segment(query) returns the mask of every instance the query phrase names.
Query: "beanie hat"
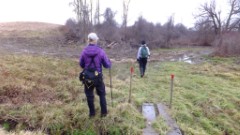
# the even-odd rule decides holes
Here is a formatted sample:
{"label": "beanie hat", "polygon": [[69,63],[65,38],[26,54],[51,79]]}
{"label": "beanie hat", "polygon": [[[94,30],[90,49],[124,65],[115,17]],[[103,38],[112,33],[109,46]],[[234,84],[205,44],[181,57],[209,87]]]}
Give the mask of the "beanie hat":
{"label": "beanie hat", "polygon": [[145,40],[142,40],[141,43],[142,45],[146,44]]}
{"label": "beanie hat", "polygon": [[88,39],[94,40],[97,41],[99,39],[96,33],[91,33],[88,35]]}

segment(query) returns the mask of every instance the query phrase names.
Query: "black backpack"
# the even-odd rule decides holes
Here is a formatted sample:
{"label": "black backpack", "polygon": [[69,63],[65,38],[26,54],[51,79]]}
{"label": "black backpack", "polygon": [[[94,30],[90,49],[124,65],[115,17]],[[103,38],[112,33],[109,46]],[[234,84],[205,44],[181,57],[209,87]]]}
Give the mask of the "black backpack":
{"label": "black backpack", "polygon": [[[79,80],[89,88],[90,87],[93,85],[95,85],[96,86],[101,84],[102,82],[102,73],[97,71],[96,66],[94,60],[95,56],[93,56],[92,58],[91,56],[91,61],[89,65],[87,66],[89,67],[84,68],[82,72],[79,75]],[[94,66],[92,69],[91,66],[93,63],[94,65]]]}

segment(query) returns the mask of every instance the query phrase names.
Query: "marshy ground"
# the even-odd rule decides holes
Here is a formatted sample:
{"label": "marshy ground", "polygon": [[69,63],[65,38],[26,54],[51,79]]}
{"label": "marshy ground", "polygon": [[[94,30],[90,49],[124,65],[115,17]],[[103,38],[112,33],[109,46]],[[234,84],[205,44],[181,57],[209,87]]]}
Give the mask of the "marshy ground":
{"label": "marshy ground", "polygon": [[[107,117],[102,119],[98,117],[88,120],[88,111],[82,85],[78,80],[78,74],[81,70],[78,65],[78,57],[84,45],[72,44],[65,44],[60,33],[57,30],[55,25],[40,24],[32,31],[26,31],[26,25],[12,28],[13,23],[9,26],[1,24],[0,31],[0,108],[0,124],[6,130],[14,130],[18,133],[24,129],[36,131],[40,130],[42,133],[53,134],[77,134],[81,135],[85,134],[94,135],[99,133],[120,135],[125,134],[137,135],[142,134],[143,129],[146,127],[144,118],[140,109],[143,103],[169,103],[170,75],[175,74],[174,87],[174,94],[172,109],[168,112],[177,123],[182,131],[186,134],[202,135],[223,134],[239,134],[240,104],[240,63],[239,58],[235,57],[227,58],[215,57],[209,56],[213,52],[213,48],[207,47],[178,47],[170,49],[156,49],[151,51],[152,55],[148,64],[146,76],[144,78],[140,78],[137,64],[135,59],[137,48],[125,48],[119,51],[120,45],[113,48],[105,48],[113,63],[112,71],[113,89],[113,100],[110,95],[109,75],[108,70],[104,70],[104,76],[107,93],[108,108],[110,113]],[[157,133],[166,134],[169,130],[162,117],[156,117],[156,121],[153,121],[152,126]],[[134,67],[134,73],[132,83],[132,103],[128,104],[128,99],[130,75],[130,67]],[[98,104],[98,96],[95,102],[98,112],[100,108]],[[36,27],[36,24],[30,24],[31,28]],[[112,100],[113,102],[113,108],[111,105]]]}

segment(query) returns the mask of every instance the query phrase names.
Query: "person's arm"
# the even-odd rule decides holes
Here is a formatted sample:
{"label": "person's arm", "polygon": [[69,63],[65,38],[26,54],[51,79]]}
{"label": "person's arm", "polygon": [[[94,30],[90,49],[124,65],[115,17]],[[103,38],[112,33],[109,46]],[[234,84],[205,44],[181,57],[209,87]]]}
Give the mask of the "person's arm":
{"label": "person's arm", "polygon": [[106,54],[102,49],[102,63],[103,67],[107,68],[111,68],[111,62],[109,58],[108,58]]}
{"label": "person's arm", "polygon": [[83,53],[81,53],[79,60],[79,64],[83,69],[85,67],[85,63]]}
{"label": "person's arm", "polygon": [[138,61],[140,57],[140,53],[141,47],[139,47],[137,55],[137,59]]}
{"label": "person's arm", "polygon": [[150,53],[151,55],[149,48],[147,46],[148,55],[150,58]]}

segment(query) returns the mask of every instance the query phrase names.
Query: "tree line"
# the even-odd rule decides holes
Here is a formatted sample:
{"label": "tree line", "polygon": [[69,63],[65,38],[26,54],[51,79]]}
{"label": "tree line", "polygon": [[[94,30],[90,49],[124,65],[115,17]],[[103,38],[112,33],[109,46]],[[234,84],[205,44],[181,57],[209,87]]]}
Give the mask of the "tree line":
{"label": "tree line", "polygon": [[[228,9],[227,14],[223,15],[221,9],[216,10],[217,4],[215,0],[199,5],[199,11],[194,16],[196,20],[194,28],[188,28],[181,23],[175,24],[173,16],[170,16],[167,22],[163,24],[159,23],[155,24],[146,20],[143,16],[139,16],[138,18],[132,26],[128,26],[128,19],[129,5],[131,4],[131,0],[122,0],[123,13],[122,14],[122,23],[118,24],[115,19],[116,11],[114,11],[110,8],[106,8],[103,13],[100,13],[100,0],[73,0],[70,4],[76,14],[76,19],[67,19],[65,26],[65,33],[66,41],[73,41],[75,42],[86,43],[86,36],[90,31],[94,31],[98,33],[103,43],[107,45],[116,42],[122,45],[129,45],[132,47],[136,46],[143,39],[149,42],[150,47],[155,48],[160,47],[169,48],[176,45],[195,45],[216,46],[219,55],[240,54],[240,46],[238,41],[240,36],[239,34],[240,30],[240,0],[227,0],[228,4]],[[226,18],[221,17],[226,16]]]}

